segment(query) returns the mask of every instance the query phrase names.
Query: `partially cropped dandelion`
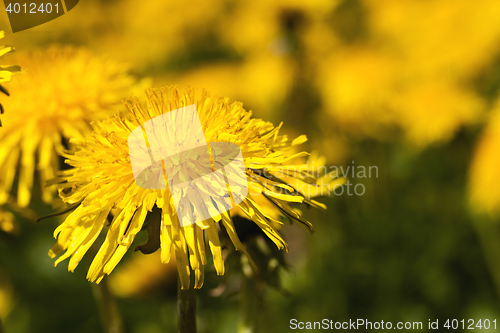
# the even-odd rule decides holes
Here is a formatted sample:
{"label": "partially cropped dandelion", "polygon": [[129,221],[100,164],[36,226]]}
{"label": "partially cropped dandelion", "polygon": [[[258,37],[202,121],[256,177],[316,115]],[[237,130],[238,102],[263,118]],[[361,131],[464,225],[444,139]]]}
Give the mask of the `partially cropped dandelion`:
{"label": "partially cropped dandelion", "polygon": [[73,271],[100,234],[106,230],[106,236],[86,275],[89,280],[99,282],[106,274],[110,274],[132,244],[137,233],[146,226],[150,240],[140,249],[147,253],[156,251],[160,246],[161,262],[168,263],[173,255],[176,259],[182,289],[188,288],[192,269],[195,275],[194,288],[200,288],[203,283],[204,267],[207,263],[205,248],[205,241],[209,244],[216,270],[219,275],[224,274],[224,265],[219,237],[221,226],[226,230],[236,249],[245,252],[244,246],[240,241],[229,213],[225,212],[210,219],[194,224],[180,225],[169,189],[156,190],[140,188],[135,182],[131,165],[127,141],[131,131],[150,119],[185,106],[195,105],[199,116],[206,140],[210,142],[231,142],[237,144],[242,151],[250,192],[238,206],[242,214],[254,223],[281,249],[288,249],[284,240],[275,227],[283,223],[272,217],[273,213],[259,204],[255,197],[263,196],[284,215],[301,223],[312,231],[313,227],[289,203],[305,203],[312,206],[325,208],[322,204],[308,198],[283,181],[285,177],[315,184],[316,180],[310,172],[299,167],[307,153],[297,152],[294,146],[304,142],[305,135],[292,140],[278,133],[282,125],[275,127],[270,123],[251,117],[251,112],[244,110],[240,102],[232,102],[225,98],[211,97],[203,90],[171,86],[147,91],[147,108],[134,98],[126,101],[126,112],[94,124],[94,132],[86,139],[72,140],[78,149],[75,154],[66,154],[66,162],[75,168],[65,171],[55,180],[59,185],[61,198],[67,203],[78,206],[54,232],[57,242],[48,253],[52,258],[65,251],[56,261],[55,265],[70,257],[68,270]]}
{"label": "partially cropped dandelion", "polygon": [[[500,21],[494,18],[500,16],[500,2],[493,0],[483,0],[474,2],[445,0],[427,1],[411,0],[405,1],[383,0],[379,1],[363,0],[352,6],[339,6],[339,10],[325,21],[313,22],[304,34],[307,58],[317,71],[316,84],[322,96],[325,110],[333,119],[332,123],[344,132],[359,136],[372,136],[378,139],[392,139],[394,134],[401,134],[407,142],[421,149],[432,144],[449,142],[463,127],[477,124],[485,116],[488,103],[469,82],[473,82],[494,60],[499,50],[500,30]],[[362,8],[364,13],[354,25],[342,23],[349,15],[357,15],[353,9],[347,15],[340,8]],[[369,34],[362,32],[354,27],[365,27]],[[330,21],[338,21],[334,30]]]}
{"label": "partially cropped dandelion", "polygon": [[19,53],[16,62],[26,68],[26,72],[10,83],[9,89],[13,95],[4,103],[8,110],[3,117],[3,127],[0,134],[0,204],[5,203],[16,188],[14,184],[17,178],[17,203],[21,206],[27,206],[31,199],[35,171],[38,171],[43,193],[43,200],[51,201],[53,189],[45,187],[45,181],[54,176],[59,167],[56,150],[62,150],[69,137],[80,138],[91,130],[89,123],[94,120],[103,119],[116,111],[115,106],[119,104],[121,99],[126,97],[133,81],[124,67],[109,60],[94,56],[86,50],[61,46],[53,46],[48,48],[35,51],[31,53]]}
{"label": "partially cropped dandelion", "polygon": [[497,185],[500,180],[500,149],[500,99],[498,99],[494,108],[490,114],[488,121],[473,155],[469,172],[469,196],[471,207],[475,212],[487,214],[491,216],[500,216],[500,189]]}
{"label": "partially cropped dandelion", "polygon": [[0,207],[0,230],[7,233],[11,233],[15,232],[18,228],[18,226],[15,222],[15,220],[14,215],[10,212]]}
{"label": "partially cropped dandelion", "polygon": [[[14,72],[18,72],[20,69],[20,67],[16,65],[0,65],[0,83],[3,82],[9,82]],[[14,48],[10,46],[0,46],[0,57],[14,50]],[[9,95],[8,91],[1,85],[0,86],[0,91],[5,94]],[[5,37],[5,33],[4,31],[0,31],[0,39],[1,39]],[[2,105],[0,103],[0,113],[4,114],[4,110]],[[0,122],[0,127],[1,125],[1,120]]]}

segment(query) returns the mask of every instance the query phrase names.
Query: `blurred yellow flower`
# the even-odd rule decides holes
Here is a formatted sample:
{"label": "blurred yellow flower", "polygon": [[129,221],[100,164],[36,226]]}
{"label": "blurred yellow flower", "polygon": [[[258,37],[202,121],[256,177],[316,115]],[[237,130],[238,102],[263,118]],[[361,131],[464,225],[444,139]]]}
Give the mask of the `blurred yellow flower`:
{"label": "blurred yellow flower", "polygon": [[[208,45],[212,42],[210,33],[211,29],[224,12],[225,1],[194,0],[188,3],[177,1],[150,0],[146,5],[138,5],[137,1],[127,0],[126,1],[108,2],[106,10],[112,13],[105,24],[98,28],[104,32],[96,38],[95,34],[88,35],[88,43],[94,48],[111,55],[113,58],[135,64],[136,68],[143,69],[154,68],[161,66],[170,61],[172,56],[188,51],[190,46],[195,48],[201,44]],[[134,40],[133,47],[129,42]]]}
{"label": "blurred yellow flower", "polygon": [[283,102],[289,94],[296,75],[297,68],[290,57],[285,55],[276,55],[264,50],[260,55],[250,56],[241,64],[233,64],[227,63],[215,64],[199,67],[183,73],[170,75],[161,79],[162,83],[176,82],[180,84],[202,86],[216,95],[232,96],[252,106],[252,109],[258,110],[259,115],[269,115],[275,113],[276,106]]}
{"label": "blurred yellow flower", "polygon": [[[256,223],[279,249],[287,248],[286,243],[272,225],[282,223],[272,217],[254,199],[252,193],[263,195],[281,210],[282,214],[303,224],[312,231],[312,225],[301,216],[289,203],[305,203],[317,207],[322,205],[305,197],[288,185],[270,177],[280,173],[313,184],[317,180],[305,170],[298,170],[292,162],[308,154],[303,152],[295,153],[292,146],[305,142],[305,135],[291,141],[284,135],[279,135],[280,128],[262,120],[251,118],[251,113],[243,109],[240,102],[232,102],[225,98],[211,97],[203,90],[170,86],[147,91],[148,105],[147,110],[135,99],[130,99],[126,102],[127,112],[104,121],[95,123],[93,135],[84,140],[73,140],[80,149],[73,155],[67,155],[67,162],[76,168],[64,172],[59,179],[60,195],[66,203],[79,205],[54,232],[57,242],[48,254],[53,257],[66,250],[57,260],[56,264],[70,257],[68,270],[73,271],[89,248],[104,229],[108,230],[104,242],[92,263],[87,276],[89,280],[98,282],[113,270],[132,244],[135,237],[147,220],[148,234],[160,234],[161,262],[168,263],[173,253],[176,260],[182,288],[189,288],[190,267],[195,271],[195,289],[203,285],[204,267],[207,263],[205,252],[205,240],[209,243],[217,273],[222,275],[225,270],[218,233],[220,223],[222,223],[236,249],[247,253],[236,232],[231,217],[227,212],[202,222],[181,227],[177,218],[177,213],[169,190],[152,190],[139,187],[135,182],[128,150],[128,138],[132,130],[152,118],[184,106],[195,104],[207,142],[234,142],[242,149],[247,176],[253,180],[249,184],[250,194],[238,205],[246,217]],[[108,215],[112,217],[112,222],[106,228]]]}
{"label": "blurred yellow flower", "polygon": [[[259,0],[250,2],[218,0],[215,5],[223,8],[211,28],[214,29],[213,43],[221,43],[220,48],[236,59],[225,59],[223,56],[215,62],[210,61],[201,65],[196,64],[190,70],[170,73],[160,79],[161,83],[169,84],[173,82],[185,84],[202,86],[219,95],[230,95],[254,109],[259,116],[278,117],[277,111],[291,93],[294,84],[298,82],[300,69],[294,54],[294,37],[290,36],[292,30],[298,33],[304,21],[314,20],[317,16],[326,15],[335,5],[336,1],[321,0],[307,1],[290,1],[286,0],[274,1]],[[206,40],[194,40],[194,50],[199,43],[205,45]],[[209,21],[215,17],[211,9],[209,13]],[[201,27],[194,25],[193,30]]]}
{"label": "blurred yellow flower", "polygon": [[394,55],[404,62],[404,68],[401,75],[413,78],[436,76],[444,78],[457,79],[468,78],[488,63],[500,48],[500,22],[497,18],[500,14],[500,2],[493,0],[480,0],[472,2],[466,1],[442,0],[429,1],[409,0],[402,1],[394,0],[363,0],[368,12],[368,19],[375,41],[379,43],[379,47]]}
{"label": "blurred yellow flower", "polygon": [[500,183],[500,110],[500,100],[498,100],[494,110],[490,116],[488,123],[482,134],[474,153],[469,172],[469,197],[472,208],[474,211],[488,214],[494,216],[500,215],[500,187],[496,184]]}
{"label": "blurred yellow flower", "polygon": [[8,109],[4,117],[4,127],[0,132],[0,172],[3,176],[0,181],[0,203],[5,203],[9,197],[18,171],[17,202],[20,206],[27,206],[30,202],[35,170],[38,172],[43,190],[43,199],[48,202],[52,197],[52,189],[45,187],[45,181],[53,177],[59,166],[56,150],[63,150],[65,142],[71,137],[80,138],[90,130],[89,122],[107,117],[116,110],[115,106],[126,96],[134,80],[126,74],[126,68],[109,60],[94,56],[86,50],[61,46],[54,46],[29,53],[18,53],[17,61],[28,70],[8,85],[13,95],[4,103]]}
{"label": "blurred yellow flower", "polygon": [[367,22],[357,22],[357,27],[364,27],[364,33],[353,40],[342,41],[342,33],[324,24],[317,23],[311,26],[316,36],[320,33],[324,38],[311,38],[311,33],[305,32],[305,45],[311,55],[310,59],[317,68],[316,84],[323,97],[325,110],[343,131],[356,135],[369,135],[383,138],[396,132],[387,129],[401,130],[408,142],[421,147],[437,142],[447,142],[461,127],[476,123],[484,114],[486,103],[470,83],[482,69],[489,64],[500,49],[500,21],[496,19],[500,14],[500,2],[493,0],[482,0],[474,2],[445,0],[427,1],[364,0],[359,5],[364,14],[361,18]]}
{"label": "blurred yellow flower", "polygon": [[18,228],[18,226],[15,222],[15,219],[13,214],[2,207],[0,207],[0,230],[9,233],[15,232]]}
{"label": "blurred yellow flower", "polygon": [[367,135],[374,135],[379,133],[382,126],[386,126],[394,120],[388,113],[385,105],[394,91],[394,65],[386,55],[369,48],[361,46],[352,46],[339,49],[339,51],[321,61],[318,73],[318,88],[322,94],[327,112],[334,118],[340,129],[347,132],[360,133]]}
{"label": "blurred yellow flower", "polygon": [[418,146],[425,146],[434,142],[445,142],[451,139],[461,126],[472,124],[478,121],[485,110],[485,101],[472,91],[464,87],[458,86],[436,79],[431,81],[413,85],[408,91],[403,90],[392,98],[392,107],[395,123],[402,129],[407,140]]}
{"label": "blurred yellow flower", "polygon": [[304,19],[309,19],[313,20],[320,16],[330,12],[335,6],[338,1],[332,0],[314,0],[310,1],[290,0],[279,0],[275,1],[259,0],[253,1],[238,1],[229,6],[224,19],[219,21],[217,25],[221,37],[227,44],[232,46],[240,53],[253,55],[261,53],[266,50],[271,50],[277,53],[287,53],[291,50],[285,39],[287,33],[287,29],[293,29],[297,23]]}

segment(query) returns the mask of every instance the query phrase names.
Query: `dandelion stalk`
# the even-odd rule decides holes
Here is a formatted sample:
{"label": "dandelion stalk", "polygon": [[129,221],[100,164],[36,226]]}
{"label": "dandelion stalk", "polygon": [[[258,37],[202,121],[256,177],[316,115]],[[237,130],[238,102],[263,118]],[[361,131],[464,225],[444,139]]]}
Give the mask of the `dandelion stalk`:
{"label": "dandelion stalk", "polygon": [[246,274],[242,274],[242,289],[240,303],[240,321],[238,327],[238,333],[253,333],[257,331],[258,318],[259,312],[262,306],[262,299],[260,294],[257,289],[257,285],[255,281],[251,276],[247,276]]}
{"label": "dandelion stalk", "polygon": [[121,317],[116,303],[109,290],[107,279],[103,277],[103,280],[98,284],[92,284],[93,291],[94,297],[98,306],[99,311],[103,327],[103,331],[106,333],[123,333],[123,326]]}
{"label": "dandelion stalk", "polygon": [[480,243],[493,279],[497,293],[500,300],[500,269],[497,264],[500,259],[500,245],[497,240],[500,235],[500,231],[497,225],[486,217],[472,216],[472,224],[475,229],[477,235]]}
{"label": "dandelion stalk", "polygon": [[196,333],[196,299],[195,288],[193,287],[194,281],[194,274],[191,274],[191,284],[189,288],[183,290],[181,287],[181,282],[179,277],[178,279],[177,296],[178,328],[178,333]]}

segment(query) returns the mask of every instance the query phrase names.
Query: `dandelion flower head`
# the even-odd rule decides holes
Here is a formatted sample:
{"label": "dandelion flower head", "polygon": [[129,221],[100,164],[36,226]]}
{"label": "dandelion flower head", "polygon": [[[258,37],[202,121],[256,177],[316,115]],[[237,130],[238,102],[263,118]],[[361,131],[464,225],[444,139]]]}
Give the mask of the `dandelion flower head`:
{"label": "dandelion flower head", "polygon": [[3,127],[0,133],[0,172],[3,176],[0,182],[0,203],[5,203],[11,194],[16,176],[16,170],[19,170],[17,189],[17,204],[22,207],[28,205],[32,196],[34,174],[38,171],[44,200],[48,202],[52,199],[52,189],[44,186],[47,179],[53,178],[59,166],[56,150],[63,150],[68,138],[81,138],[91,130],[89,123],[95,120],[102,119],[117,111],[113,108],[118,105],[121,99],[126,97],[133,80],[126,72],[126,68],[109,60],[95,56],[86,50],[65,46],[53,46],[31,52],[18,52],[16,60],[27,71],[8,84],[11,95],[4,103],[8,111],[3,116]]}
{"label": "dandelion flower head", "polygon": [[292,140],[279,133],[281,126],[275,127],[269,122],[253,118],[251,112],[245,110],[240,102],[232,102],[226,98],[212,97],[203,89],[168,87],[147,90],[147,107],[134,98],[125,101],[126,111],[94,124],[94,131],[88,138],[72,140],[77,148],[75,153],[65,154],[66,162],[75,168],[61,172],[57,179],[61,199],[77,207],[54,232],[57,242],[48,253],[52,258],[64,252],[56,261],[55,265],[70,257],[68,270],[73,271],[100,234],[105,232],[106,236],[88,271],[87,279],[98,282],[112,271],[128,250],[138,232],[145,228],[148,233],[148,242],[138,248],[144,253],[151,253],[160,248],[161,262],[168,263],[173,255],[176,260],[182,288],[189,288],[191,269],[195,276],[194,288],[199,288],[203,285],[204,267],[207,263],[205,242],[212,255],[215,268],[219,275],[224,274],[224,264],[219,236],[220,230],[225,229],[236,250],[246,251],[238,236],[229,211],[194,224],[180,225],[169,189],[149,189],[140,187],[136,184],[131,165],[127,139],[132,131],[145,122],[158,116],[194,104],[207,142],[229,142],[237,144],[241,150],[250,192],[238,206],[247,219],[254,222],[280,249],[287,249],[287,245],[275,227],[283,222],[274,218],[255,198],[262,195],[286,216],[301,223],[312,230],[312,225],[302,217],[289,203],[305,203],[311,206],[325,208],[322,204],[308,198],[278,177],[283,176],[313,184],[317,181],[308,171],[297,171],[293,162],[309,154],[296,151],[294,146],[304,142],[305,135]]}

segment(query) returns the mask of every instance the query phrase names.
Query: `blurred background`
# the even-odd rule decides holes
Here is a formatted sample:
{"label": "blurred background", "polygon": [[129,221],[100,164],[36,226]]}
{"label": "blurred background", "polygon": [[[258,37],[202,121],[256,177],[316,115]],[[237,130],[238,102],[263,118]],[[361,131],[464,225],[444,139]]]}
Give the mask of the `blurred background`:
{"label": "blurred background", "polygon": [[[73,10],[51,22],[12,35],[6,13],[0,15],[1,28],[7,32],[3,43],[15,46],[17,56],[55,44],[79,46],[94,54],[128,65],[129,73],[145,86],[177,84],[206,88],[213,95],[223,95],[242,102],[247,110],[277,125],[283,120],[283,134],[309,136],[304,148],[325,157],[328,166],[356,168],[356,173],[345,175],[358,191],[316,199],[328,205],[328,211],[304,210],[303,214],[317,227],[312,236],[296,224],[281,229],[291,252],[279,253],[254,230],[242,230],[247,242],[255,244],[255,256],[278,267],[256,281],[246,277],[239,257],[233,254],[226,257],[227,273],[222,278],[207,268],[205,286],[197,292],[199,332],[236,332],[249,317],[256,332],[288,332],[290,318],[305,321],[364,319],[372,321],[423,321],[424,327],[429,319],[498,319],[500,307],[500,89],[500,2],[496,0],[288,0],[209,0],[178,1],[82,0]],[[36,187],[29,207],[4,206],[0,216],[0,316],[7,332],[101,332],[100,310],[93,297],[101,291],[84,279],[90,258],[85,258],[74,273],[69,273],[64,263],[55,268],[47,253],[54,241],[51,233],[61,220],[55,217],[35,224],[36,217],[53,212],[53,206],[43,203]],[[121,314],[126,333],[175,332],[176,323],[176,274],[175,265],[162,265],[157,254],[147,255],[129,252],[106,282]],[[260,295],[245,295],[244,284],[259,284]],[[12,63],[14,58],[9,54],[1,58],[3,63]],[[16,64],[29,71],[29,67],[18,60]],[[144,234],[135,241],[138,245],[145,241]],[[58,77],[47,77],[48,85]],[[357,172],[365,167],[366,176]]]}

